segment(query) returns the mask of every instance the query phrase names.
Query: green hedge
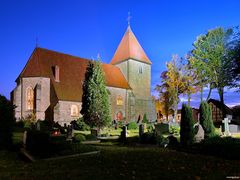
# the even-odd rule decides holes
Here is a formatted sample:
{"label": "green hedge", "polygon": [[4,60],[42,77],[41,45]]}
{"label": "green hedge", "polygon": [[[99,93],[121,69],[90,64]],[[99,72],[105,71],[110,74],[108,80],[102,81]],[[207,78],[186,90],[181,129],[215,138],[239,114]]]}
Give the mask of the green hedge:
{"label": "green hedge", "polygon": [[86,137],[82,134],[76,134],[74,138],[76,140],[74,141],[81,142],[86,140]]}
{"label": "green hedge", "polygon": [[137,123],[135,122],[130,122],[130,124],[129,122],[127,126],[128,130],[137,129],[138,127]]}
{"label": "green hedge", "polygon": [[199,151],[206,154],[217,156],[224,158],[231,159],[240,159],[240,139],[229,137],[225,137],[213,136],[215,137],[210,137],[206,139],[204,139],[201,143],[197,144]]}
{"label": "green hedge", "polygon": [[185,146],[189,146],[194,143],[194,138],[195,132],[193,126],[194,124],[192,114],[192,109],[191,107],[186,105],[187,104],[183,104],[182,107],[181,114],[180,131],[180,141],[181,145]]}

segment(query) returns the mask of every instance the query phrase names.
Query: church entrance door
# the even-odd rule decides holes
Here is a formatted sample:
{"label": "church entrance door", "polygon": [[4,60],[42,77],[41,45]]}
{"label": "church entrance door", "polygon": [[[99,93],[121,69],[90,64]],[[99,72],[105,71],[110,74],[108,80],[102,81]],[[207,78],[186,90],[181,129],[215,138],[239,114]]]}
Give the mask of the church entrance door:
{"label": "church entrance door", "polygon": [[116,115],[116,119],[119,121],[123,119],[123,116],[121,111],[119,111]]}

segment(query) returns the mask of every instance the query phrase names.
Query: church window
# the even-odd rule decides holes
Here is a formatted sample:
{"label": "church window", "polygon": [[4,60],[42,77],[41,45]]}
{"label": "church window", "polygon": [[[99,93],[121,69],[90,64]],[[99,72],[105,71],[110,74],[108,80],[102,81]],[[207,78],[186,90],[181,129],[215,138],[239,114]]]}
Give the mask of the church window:
{"label": "church window", "polygon": [[60,80],[60,76],[59,78],[60,73],[59,70],[59,66],[55,65],[57,66],[53,66],[52,69],[54,77],[56,82],[59,82]]}
{"label": "church window", "polygon": [[123,98],[120,96],[118,96],[117,99],[117,105],[123,105]]}
{"label": "church window", "polygon": [[79,110],[77,105],[72,105],[71,108],[71,116],[79,116]]}
{"label": "church window", "polygon": [[139,67],[138,73],[141,74],[143,73],[143,68],[144,67],[140,66]]}
{"label": "church window", "polygon": [[26,91],[26,104],[27,110],[33,110],[34,104],[34,91],[32,87],[28,87]]}

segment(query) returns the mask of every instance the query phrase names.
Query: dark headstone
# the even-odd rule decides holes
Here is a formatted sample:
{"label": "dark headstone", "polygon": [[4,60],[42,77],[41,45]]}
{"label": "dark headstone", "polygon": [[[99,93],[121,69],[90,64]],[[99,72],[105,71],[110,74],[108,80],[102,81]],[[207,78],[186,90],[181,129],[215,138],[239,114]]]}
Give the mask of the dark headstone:
{"label": "dark headstone", "polygon": [[160,135],[165,133],[169,133],[169,124],[161,123],[159,124],[155,124],[155,131],[157,135]]}
{"label": "dark headstone", "polygon": [[40,131],[41,129],[41,123],[39,119],[36,123],[36,130]]}
{"label": "dark headstone", "polygon": [[140,137],[144,134],[144,130],[145,126],[144,124],[140,124],[139,127],[139,137]]}
{"label": "dark headstone", "polygon": [[67,130],[67,140],[68,140],[72,139],[74,135],[73,134],[73,129],[72,125],[68,125]]}
{"label": "dark headstone", "polygon": [[127,126],[123,126],[122,129],[120,138],[122,142],[125,142],[127,138]]}
{"label": "dark headstone", "polygon": [[99,133],[99,131],[97,129],[93,128],[91,130],[91,135],[96,136],[94,137],[98,137]]}

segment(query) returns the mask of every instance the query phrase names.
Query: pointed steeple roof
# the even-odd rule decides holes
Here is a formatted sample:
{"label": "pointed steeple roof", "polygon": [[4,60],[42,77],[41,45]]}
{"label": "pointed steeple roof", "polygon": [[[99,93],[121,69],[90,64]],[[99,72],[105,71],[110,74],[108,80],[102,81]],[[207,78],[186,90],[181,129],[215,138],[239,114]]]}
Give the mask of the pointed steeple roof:
{"label": "pointed steeple roof", "polygon": [[129,25],[118,47],[110,63],[111,64],[117,64],[124,61],[128,59],[132,59],[149,64],[153,64],[151,62],[145,53],[131,29]]}

